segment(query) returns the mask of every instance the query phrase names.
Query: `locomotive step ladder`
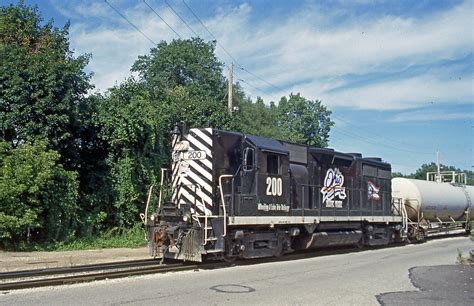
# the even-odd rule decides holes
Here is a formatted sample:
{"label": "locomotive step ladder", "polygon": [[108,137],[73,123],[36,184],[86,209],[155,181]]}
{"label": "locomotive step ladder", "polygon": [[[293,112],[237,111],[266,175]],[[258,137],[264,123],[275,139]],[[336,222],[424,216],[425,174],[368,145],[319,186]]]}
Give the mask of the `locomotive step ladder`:
{"label": "locomotive step ladder", "polygon": [[222,233],[222,229],[220,232],[222,222],[218,219],[223,217],[222,216],[212,215],[204,215],[199,217],[203,221],[201,224],[204,234],[202,242],[202,246],[211,246],[211,248],[206,249],[206,253],[219,253],[224,251],[224,239]]}
{"label": "locomotive step ladder", "polygon": [[206,245],[209,242],[213,242],[218,240],[220,238],[215,235],[216,231],[217,232],[213,225],[213,224],[212,220],[216,220],[221,216],[215,215],[196,215],[195,217],[198,221],[202,229],[204,234],[203,236],[202,245]]}
{"label": "locomotive step ladder", "polygon": [[216,252],[220,252],[224,251],[224,245],[223,241],[226,236],[227,226],[227,212],[222,185],[223,185],[223,179],[229,178],[233,178],[233,175],[221,175],[219,178],[219,186],[218,186],[220,194],[220,206],[219,215],[209,215],[205,214],[201,216],[197,216],[198,219],[202,219],[204,224],[202,226],[204,233],[203,241],[202,244],[205,245],[213,242],[215,249],[207,250],[208,253]]}
{"label": "locomotive step ladder", "polygon": [[206,242],[215,241],[219,238],[213,236],[214,232],[214,230],[212,226],[205,226],[204,228],[205,234],[204,245]]}

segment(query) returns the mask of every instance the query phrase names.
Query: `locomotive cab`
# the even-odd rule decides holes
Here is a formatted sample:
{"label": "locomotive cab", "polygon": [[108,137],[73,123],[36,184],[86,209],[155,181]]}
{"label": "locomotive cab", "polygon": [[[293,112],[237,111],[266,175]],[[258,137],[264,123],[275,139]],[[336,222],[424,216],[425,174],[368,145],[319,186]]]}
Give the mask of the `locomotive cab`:
{"label": "locomotive cab", "polygon": [[240,182],[234,183],[234,201],[230,211],[230,216],[254,216],[277,215],[288,213],[289,209],[289,165],[288,152],[280,142],[273,140],[260,137],[248,135],[242,138],[243,154],[244,157],[242,165],[242,170],[238,174]]}

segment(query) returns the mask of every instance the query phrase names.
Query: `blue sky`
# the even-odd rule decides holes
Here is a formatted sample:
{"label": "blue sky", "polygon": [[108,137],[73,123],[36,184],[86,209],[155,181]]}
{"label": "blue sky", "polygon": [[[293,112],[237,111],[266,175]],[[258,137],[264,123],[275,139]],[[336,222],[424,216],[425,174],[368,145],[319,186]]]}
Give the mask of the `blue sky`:
{"label": "blue sky", "polygon": [[[332,112],[336,126],[331,130],[330,147],[346,152],[360,152],[367,156],[379,156],[391,163],[394,171],[410,173],[422,164],[434,161],[436,148],[440,150],[442,163],[472,170],[474,165],[474,47],[474,1],[385,1],[381,0],[327,1],[229,1],[186,0],[187,4],[210,30],[224,48],[247,70],[259,77],[255,77],[236,67],[234,79],[239,81],[251,98],[262,96],[265,101],[278,100],[281,96],[299,92],[310,100],[320,99]],[[24,2],[37,5],[45,20],[53,18],[58,27],[71,20],[70,34],[71,46],[77,54],[90,53],[94,55],[87,70],[94,73],[93,81],[98,91],[103,91],[130,76],[129,68],[139,55],[146,54],[153,45],[115,12],[103,1],[81,1],[39,0]],[[108,0],[153,41],[170,40],[178,37],[141,1]],[[183,39],[194,35],[171,10],[164,0],[146,0]],[[188,9],[181,0],[167,0],[173,9],[180,14],[196,33],[205,40],[213,39]],[[219,46],[216,51],[221,61],[227,65],[233,60]],[[1,3],[16,3],[5,0]]]}

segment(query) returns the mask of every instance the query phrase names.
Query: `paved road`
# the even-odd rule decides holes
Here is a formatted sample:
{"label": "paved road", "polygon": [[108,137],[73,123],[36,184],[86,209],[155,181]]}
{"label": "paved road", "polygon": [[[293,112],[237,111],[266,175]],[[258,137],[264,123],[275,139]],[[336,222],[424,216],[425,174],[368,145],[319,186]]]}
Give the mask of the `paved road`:
{"label": "paved road", "polygon": [[474,247],[474,243],[466,237],[457,237],[432,240],[424,244],[365,251],[290,261],[269,263],[212,270],[191,271],[161,275],[148,276],[59,287],[17,291],[0,295],[0,304],[11,305],[79,305],[90,304],[121,305],[220,305],[224,304],[237,305],[378,305],[376,296],[388,292],[417,290],[409,280],[409,269],[416,266],[426,266],[454,264],[459,250],[465,254]]}
{"label": "paved road", "polygon": [[474,267],[465,265],[439,265],[435,266],[429,266],[417,267],[410,269],[410,278],[413,285],[420,289],[419,291],[405,291],[380,294],[377,298],[382,305],[413,305],[422,306],[445,305],[474,305]]}

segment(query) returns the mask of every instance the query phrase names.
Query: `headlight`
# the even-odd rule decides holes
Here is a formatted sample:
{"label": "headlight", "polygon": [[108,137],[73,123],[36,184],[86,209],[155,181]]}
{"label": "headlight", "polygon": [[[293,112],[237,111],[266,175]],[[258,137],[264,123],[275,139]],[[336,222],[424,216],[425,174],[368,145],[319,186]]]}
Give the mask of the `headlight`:
{"label": "headlight", "polygon": [[155,215],[152,214],[150,217],[151,221],[154,221],[155,219]]}
{"label": "headlight", "polygon": [[189,218],[189,216],[188,215],[184,215],[183,217],[183,221],[186,222],[188,222]]}

